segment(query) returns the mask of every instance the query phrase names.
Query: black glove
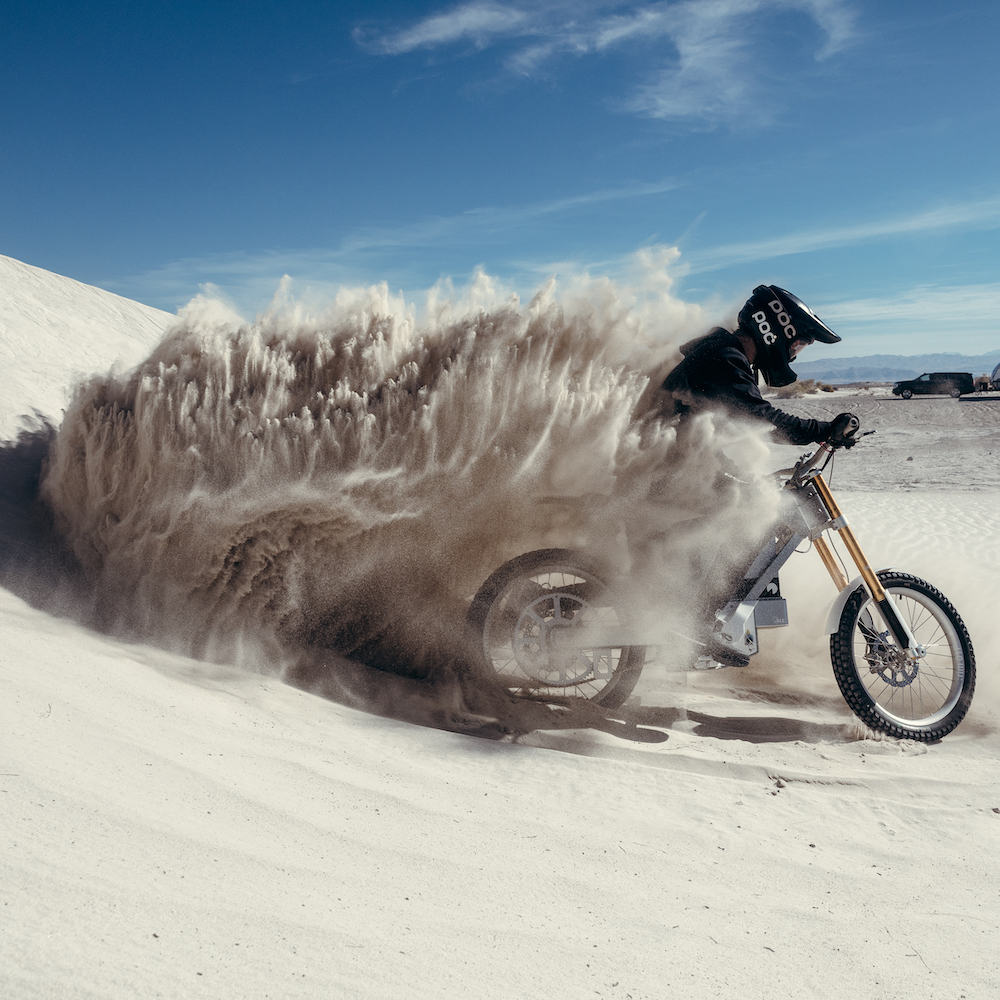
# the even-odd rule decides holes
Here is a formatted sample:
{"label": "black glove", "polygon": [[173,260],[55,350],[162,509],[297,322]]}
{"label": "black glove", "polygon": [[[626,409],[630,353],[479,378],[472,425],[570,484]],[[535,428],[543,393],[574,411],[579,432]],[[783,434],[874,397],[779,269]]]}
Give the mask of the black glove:
{"label": "black glove", "polygon": [[858,416],[848,412],[838,414],[832,422],[832,429],[828,441],[835,447],[852,448],[856,442],[855,435],[861,426]]}

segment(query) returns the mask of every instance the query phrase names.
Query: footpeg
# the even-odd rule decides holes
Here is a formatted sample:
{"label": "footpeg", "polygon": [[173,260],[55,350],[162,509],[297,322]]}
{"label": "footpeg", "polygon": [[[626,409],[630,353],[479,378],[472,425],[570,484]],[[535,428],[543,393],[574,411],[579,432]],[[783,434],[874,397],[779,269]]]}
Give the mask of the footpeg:
{"label": "footpeg", "polygon": [[717,643],[713,642],[706,647],[705,654],[712,659],[726,666],[741,667],[745,667],[749,665],[750,657]]}

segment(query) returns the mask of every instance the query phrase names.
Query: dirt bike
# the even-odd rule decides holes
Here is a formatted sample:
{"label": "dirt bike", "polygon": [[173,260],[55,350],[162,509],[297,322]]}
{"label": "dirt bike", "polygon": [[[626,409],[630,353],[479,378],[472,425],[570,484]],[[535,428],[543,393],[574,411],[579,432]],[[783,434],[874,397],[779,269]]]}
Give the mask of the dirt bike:
{"label": "dirt bike", "polygon": [[[839,590],[827,620],[833,672],[847,704],[863,723],[890,736],[928,742],[943,738],[961,722],[970,707],[975,685],[975,658],[969,634],[953,604],[928,582],[895,569],[873,570],[822,474],[837,449],[852,447],[860,436],[858,418],[846,414],[829,439],[791,468],[775,473],[787,502],[764,543],[708,623],[687,670],[747,665],[758,650],[758,629],[788,625],[787,603],[780,595],[778,572],[804,541],[811,542]],[[581,553],[559,548],[529,552],[504,564],[487,579],[473,599],[466,619],[477,653],[511,691],[539,698],[580,697],[613,709],[625,704],[639,680],[651,640],[635,625],[627,589]],[[839,535],[860,574],[849,580],[826,536]]]}

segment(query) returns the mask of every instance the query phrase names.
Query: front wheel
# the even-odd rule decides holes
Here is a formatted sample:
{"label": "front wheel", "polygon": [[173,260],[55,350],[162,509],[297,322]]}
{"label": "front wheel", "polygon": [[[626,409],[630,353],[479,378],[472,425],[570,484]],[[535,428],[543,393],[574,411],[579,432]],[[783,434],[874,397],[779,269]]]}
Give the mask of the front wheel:
{"label": "front wheel", "polygon": [[913,394],[911,390],[907,389],[900,393],[903,399],[911,399]]}
{"label": "front wheel", "polygon": [[925,581],[910,575],[885,571],[877,574],[900,615],[909,625],[916,644],[917,656],[910,660],[897,645],[867,589],[860,585],[848,600],[842,614],[838,631],[831,637],[831,657],[835,678],[848,705],[867,726],[892,736],[928,742],[942,738],[959,725],[970,707],[975,685],[975,659],[970,637],[961,617],[945,596]]}
{"label": "front wheel", "polygon": [[508,562],[490,576],[473,599],[467,618],[471,636],[487,667],[493,670],[511,692],[539,697],[580,697],[613,709],[623,704],[636,686],[645,660],[645,646],[631,644],[626,634],[631,628],[626,602],[609,587],[602,572],[578,553],[556,548],[527,553]]}

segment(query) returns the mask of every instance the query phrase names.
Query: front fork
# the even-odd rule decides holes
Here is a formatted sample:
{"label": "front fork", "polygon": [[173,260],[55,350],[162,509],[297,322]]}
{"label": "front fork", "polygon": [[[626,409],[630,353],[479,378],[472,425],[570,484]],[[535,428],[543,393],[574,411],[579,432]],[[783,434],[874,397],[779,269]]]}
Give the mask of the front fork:
{"label": "front fork", "polygon": [[[821,473],[817,473],[810,480],[830,514],[831,522],[828,528],[838,531],[874,601],[877,605],[888,628],[907,659],[913,660],[921,656],[923,652],[917,645],[909,626],[898,614],[896,606],[885,590],[861,548],[853,531],[839,507]],[[839,591],[843,590],[849,583],[826,540],[821,535],[813,538],[813,543]]]}

